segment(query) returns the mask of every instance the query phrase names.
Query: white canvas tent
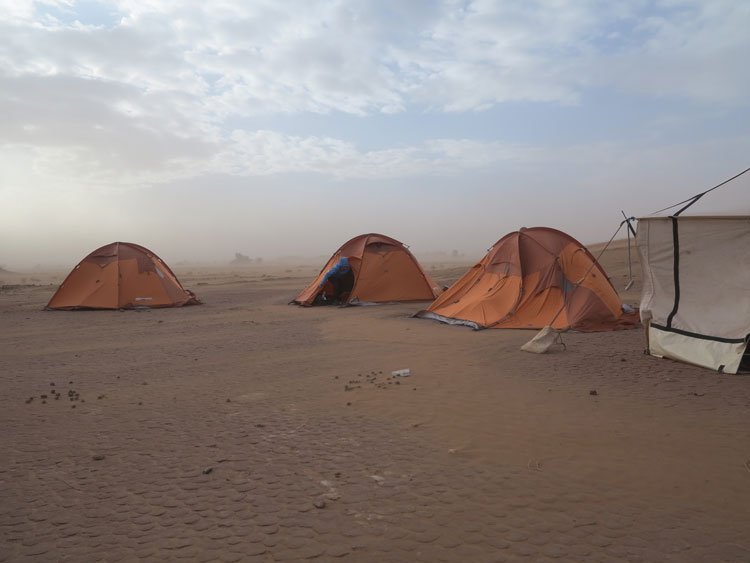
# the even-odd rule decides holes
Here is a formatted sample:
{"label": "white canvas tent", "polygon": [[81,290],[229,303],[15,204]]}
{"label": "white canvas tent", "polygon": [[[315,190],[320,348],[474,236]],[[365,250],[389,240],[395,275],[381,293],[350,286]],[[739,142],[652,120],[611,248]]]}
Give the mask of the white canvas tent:
{"label": "white canvas tent", "polygon": [[640,309],[641,319],[647,331],[649,353],[653,355],[683,361],[727,373],[737,373],[750,337],[750,216],[680,216],[676,217],[647,217],[639,219],[636,240],[643,271],[643,289]]}

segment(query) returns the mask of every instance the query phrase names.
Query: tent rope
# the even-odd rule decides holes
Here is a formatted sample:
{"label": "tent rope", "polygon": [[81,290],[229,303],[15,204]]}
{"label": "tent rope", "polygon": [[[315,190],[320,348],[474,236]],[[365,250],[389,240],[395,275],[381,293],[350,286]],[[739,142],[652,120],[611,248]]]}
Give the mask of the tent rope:
{"label": "tent rope", "polygon": [[734,176],[720,183],[713,187],[687,199],[649,214],[651,215],[655,215],[687,203],[687,204],[676,212],[673,216],[678,216],[704,196],[712,191],[717,189],[732,181],[750,171],[750,166]]}

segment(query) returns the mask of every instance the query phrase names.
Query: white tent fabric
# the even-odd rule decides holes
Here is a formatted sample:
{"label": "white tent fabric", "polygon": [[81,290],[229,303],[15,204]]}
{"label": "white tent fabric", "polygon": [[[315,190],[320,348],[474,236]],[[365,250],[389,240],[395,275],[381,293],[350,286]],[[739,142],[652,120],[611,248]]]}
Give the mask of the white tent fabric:
{"label": "white tent fabric", "polygon": [[689,216],[685,217],[648,217],[639,219],[636,240],[643,272],[643,288],[640,308],[641,320],[647,328],[649,350],[652,355],[671,358],[728,373],[737,373],[750,336],[750,217],[711,217]]}

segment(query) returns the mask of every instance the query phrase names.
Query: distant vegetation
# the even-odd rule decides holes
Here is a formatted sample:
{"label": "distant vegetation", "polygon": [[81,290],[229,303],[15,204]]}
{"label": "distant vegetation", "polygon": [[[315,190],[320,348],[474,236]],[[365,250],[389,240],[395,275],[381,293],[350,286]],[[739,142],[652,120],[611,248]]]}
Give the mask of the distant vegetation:
{"label": "distant vegetation", "polygon": [[254,263],[258,264],[262,263],[263,259],[261,257],[251,258],[248,256],[238,252],[236,252],[235,257],[230,263],[230,265],[239,266],[248,266]]}

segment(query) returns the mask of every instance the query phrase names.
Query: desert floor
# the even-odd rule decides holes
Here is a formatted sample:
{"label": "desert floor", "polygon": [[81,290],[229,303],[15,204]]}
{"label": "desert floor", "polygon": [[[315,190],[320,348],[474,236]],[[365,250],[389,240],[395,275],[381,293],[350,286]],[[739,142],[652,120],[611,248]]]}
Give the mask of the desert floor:
{"label": "desert floor", "polygon": [[[21,282],[7,273],[0,300],[0,561],[132,561],[286,561],[307,559],[361,561],[602,561],[687,562],[750,561],[750,380],[643,355],[643,330],[563,335],[567,350],[536,356],[518,350],[535,332],[467,329],[410,318],[420,304],[343,308],[300,308],[286,304],[313,276],[321,265],[268,265],[245,269],[175,267],[180,279],[205,302],[202,306],[138,312],[48,312],[41,310],[56,288],[39,277]],[[619,289],[628,278],[622,243],[601,259]],[[434,264],[427,267],[444,283],[457,278],[466,265]],[[411,377],[390,378],[390,371],[410,367]],[[623,296],[631,304],[637,303],[638,284]]]}

